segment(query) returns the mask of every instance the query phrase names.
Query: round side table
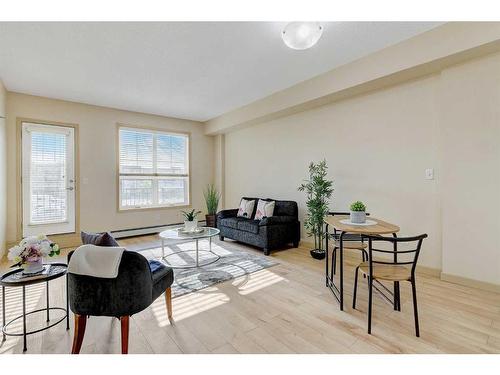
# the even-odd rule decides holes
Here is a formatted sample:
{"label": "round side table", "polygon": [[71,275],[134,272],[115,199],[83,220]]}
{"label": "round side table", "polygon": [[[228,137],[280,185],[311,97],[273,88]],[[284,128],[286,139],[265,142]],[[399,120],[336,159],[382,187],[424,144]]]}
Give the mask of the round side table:
{"label": "round side table", "polygon": [[[49,281],[65,276],[67,272],[67,265],[63,263],[51,263],[48,275],[41,275],[37,278],[27,278],[22,275],[22,269],[15,269],[4,274],[0,279],[0,284],[2,287],[2,327],[3,341],[5,341],[7,336],[23,336],[23,351],[27,351],[27,335],[37,333],[48,329],[66,320],[66,329],[69,330],[68,286],[66,281],[66,307],[49,307]],[[46,283],[46,307],[32,311],[26,313],[26,287],[30,285],[39,284],[40,283]],[[6,323],[6,304],[5,291],[6,287],[22,287],[22,314],[14,318]],[[26,324],[26,317],[37,312],[46,311],[47,322],[50,322],[50,311],[57,310],[64,311],[65,315],[49,325],[45,327],[37,329],[31,331],[27,331]],[[23,332],[8,332],[8,327],[19,319],[23,319]]]}

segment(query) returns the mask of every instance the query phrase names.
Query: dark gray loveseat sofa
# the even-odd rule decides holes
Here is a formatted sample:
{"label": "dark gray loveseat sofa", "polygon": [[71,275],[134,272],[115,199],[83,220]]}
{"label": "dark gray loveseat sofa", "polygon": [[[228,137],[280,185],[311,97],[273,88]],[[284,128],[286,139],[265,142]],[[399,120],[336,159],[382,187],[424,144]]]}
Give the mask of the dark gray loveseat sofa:
{"label": "dark gray loveseat sofa", "polygon": [[251,200],[255,200],[254,211],[250,218],[237,217],[238,209],[221,210],[217,215],[217,227],[220,231],[220,239],[224,240],[225,237],[261,248],[263,249],[265,255],[269,255],[270,250],[285,246],[292,243],[294,247],[298,247],[300,238],[300,223],[298,219],[298,210],[297,203],[293,201],[285,201],[275,200],[275,207],[273,216],[264,218],[261,220],[254,220],[257,204],[259,198],[253,198],[243,197],[243,199]]}

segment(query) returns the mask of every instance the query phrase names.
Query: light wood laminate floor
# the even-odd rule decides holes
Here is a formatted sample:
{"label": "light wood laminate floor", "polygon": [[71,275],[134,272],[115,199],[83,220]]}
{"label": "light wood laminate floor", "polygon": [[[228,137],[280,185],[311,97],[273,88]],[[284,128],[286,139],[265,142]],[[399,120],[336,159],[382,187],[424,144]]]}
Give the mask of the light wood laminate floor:
{"label": "light wood laminate floor", "polygon": [[[367,287],[364,279],[360,278],[357,310],[351,309],[355,257],[346,258],[346,308],[344,312],[339,311],[337,302],[325,286],[323,262],[312,259],[305,247],[275,252],[271,255],[279,265],[173,299],[174,323],[168,321],[164,298],[158,298],[152,306],[131,318],[129,353],[500,353],[500,294],[448,283],[424,274],[417,274],[417,288],[421,329],[421,338],[415,337],[409,284],[403,283],[401,287],[402,311],[398,313],[375,293],[372,335],[366,333]],[[81,353],[120,353],[120,324],[116,319],[101,317],[90,317]],[[70,351],[73,333],[73,318],[71,315],[71,329],[67,332],[63,323],[46,331],[28,337],[28,353],[66,353]],[[21,288],[7,289],[7,305],[8,319],[21,312]],[[29,310],[43,307],[45,303],[45,287],[41,285],[30,287],[27,300]],[[50,304],[64,306],[64,279],[51,282]],[[0,353],[22,353],[22,338],[10,337],[0,346]],[[158,240],[157,236],[143,236],[120,241],[123,246],[135,246]],[[46,325],[44,313],[35,315],[29,319],[29,326]],[[5,261],[0,266],[0,272],[5,272],[8,266]],[[240,245],[247,251],[259,253],[255,249]],[[215,244],[223,247],[224,243],[217,240]],[[20,321],[14,328],[21,329]]]}

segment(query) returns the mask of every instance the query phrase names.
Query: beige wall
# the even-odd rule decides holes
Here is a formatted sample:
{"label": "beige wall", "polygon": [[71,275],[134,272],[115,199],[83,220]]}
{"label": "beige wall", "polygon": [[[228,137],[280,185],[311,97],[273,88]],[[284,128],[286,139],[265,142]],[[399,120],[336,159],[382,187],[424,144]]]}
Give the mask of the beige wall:
{"label": "beige wall", "polygon": [[171,130],[187,131],[191,133],[191,190],[193,207],[205,210],[202,191],[206,184],[213,182],[213,161],[214,155],[213,138],[205,136],[201,123],[81,104],[19,94],[9,92],[7,96],[7,127],[9,143],[8,152],[8,217],[7,238],[9,242],[16,240],[16,201],[18,189],[16,185],[16,119],[20,117],[49,121],[73,123],[79,124],[80,170],[80,209],[81,229],[92,231],[112,230],[133,228],[180,222],[182,221],[178,208],[160,209],[141,211],[117,212],[116,159],[116,123],[122,123]]}
{"label": "beige wall", "polygon": [[223,209],[225,206],[224,198],[225,200],[225,137],[223,133],[218,135],[214,136],[214,149],[215,153],[214,158],[214,183],[216,187],[221,195],[221,197],[219,205],[219,209]]}
{"label": "beige wall", "polygon": [[266,122],[336,101],[420,77],[441,71],[445,67],[472,59],[486,54],[500,51],[500,22],[449,22],[440,26],[346,64],[236,109],[208,121],[205,128],[207,134],[223,133],[259,123]]}
{"label": "beige wall", "polygon": [[500,184],[500,53],[448,69],[441,76],[440,98],[442,143],[442,179],[443,241],[443,273],[450,275],[457,275],[468,278],[496,284],[500,284],[500,204],[499,198]]}
{"label": "beige wall", "polygon": [[439,201],[438,197],[437,180],[424,180],[425,168],[438,168],[436,141],[437,123],[435,100],[438,78],[434,76],[319,108],[226,134],[226,206],[235,207],[242,195],[298,200],[301,222],[305,213],[305,195],[297,191],[297,187],[307,175],[307,167],[310,161],[327,160],[335,189],[331,210],[346,210],[350,202],[359,199],[366,203],[370,212],[387,220],[401,225],[403,234],[414,234],[427,232],[430,236],[422,256],[422,264],[436,268],[441,268]]}
{"label": "beige wall", "polygon": [[6,100],[7,94],[5,89],[1,80],[0,81],[0,260],[5,252],[6,238],[7,212],[7,150],[6,152],[7,144],[7,135],[5,122],[6,112]]}
{"label": "beige wall", "polygon": [[[433,75],[334,103],[286,117],[227,133],[225,137],[226,207],[235,206],[243,194],[298,200],[301,219],[305,212],[304,196],[296,190],[302,178],[307,177],[307,163],[327,158],[335,188],[331,209],[345,210],[351,200],[365,200],[371,213],[401,225],[401,235],[426,232],[430,235],[423,249],[421,265],[441,269],[443,278],[459,282],[478,281],[474,285],[500,290],[500,223],[498,194],[500,187],[500,53],[495,53],[450,67]],[[435,180],[424,180],[425,168],[435,168]]]}

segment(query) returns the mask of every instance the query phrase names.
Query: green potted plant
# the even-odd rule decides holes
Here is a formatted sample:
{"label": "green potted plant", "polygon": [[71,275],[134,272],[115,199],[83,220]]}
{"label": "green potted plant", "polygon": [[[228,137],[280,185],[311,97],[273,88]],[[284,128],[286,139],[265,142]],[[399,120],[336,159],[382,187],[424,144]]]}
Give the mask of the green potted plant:
{"label": "green potted plant", "polygon": [[329,209],[329,200],[333,193],[333,181],[327,179],[327,166],[326,159],[316,164],[311,162],[309,166],[309,179],[299,186],[298,190],[306,192],[307,198],[306,204],[308,212],[304,224],[307,234],[314,237],[314,249],[311,250],[311,256],[316,259],[323,259],[325,256],[324,241],[326,234],[324,227],[324,217],[328,215]]}
{"label": "green potted plant", "polygon": [[204,192],[204,196],[206,204],[207,209],[206,222],[207,227],[216,227],[216,215],[220,199],[220,194],[217,190],[213,184],[208,184]]}
{"label": "green potted plant", "polygon": [[366,222],[366,207],[364,203],[360,201],[356,201],[351,204],[350,209],[350,221],[353,223],[362,224]]}
{"label": "green potted plant", "polygon": [[184,211],[181,211],[183,215],[185,220],[184,223],[184,230],[187,231],[191,232],[196,230],[198,222],[197,217],[197,215],[201,213],[201,211],[197,211],[193,208],[192,210],[188,212]]}

